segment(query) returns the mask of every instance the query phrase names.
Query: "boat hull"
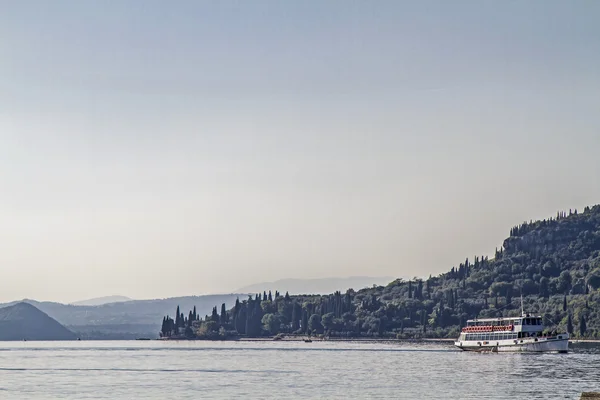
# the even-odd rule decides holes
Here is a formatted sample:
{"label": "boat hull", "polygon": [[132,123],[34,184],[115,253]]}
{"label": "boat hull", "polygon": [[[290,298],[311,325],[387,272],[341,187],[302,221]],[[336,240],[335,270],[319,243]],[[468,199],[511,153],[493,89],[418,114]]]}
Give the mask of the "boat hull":
{"label": "boat hull", "polygon": [[568,337],[566,334],[565,337],[549,339],[533,340],[504,341],[496,342],[455,342],[455,346],[464,351],[491,352],[543,352],[568,353]]}

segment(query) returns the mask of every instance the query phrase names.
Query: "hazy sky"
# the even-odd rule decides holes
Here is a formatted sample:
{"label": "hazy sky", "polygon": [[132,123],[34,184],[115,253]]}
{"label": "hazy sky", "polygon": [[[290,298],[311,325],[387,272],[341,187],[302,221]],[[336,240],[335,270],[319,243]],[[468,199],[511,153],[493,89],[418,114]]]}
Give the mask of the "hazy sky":
{"label": "hazy sky", "polygon": [[594,1],[259,1],[57,1],[0,0],[0,301],[28,298],[64,301],[114,294],[148,298],[230,291],[247,284],[290,277],[307,278],[358,275],[425,276],[440,273],[476,254],[492,254],[515,223],[554,215],[559,210],[600,203],[600,1]]}

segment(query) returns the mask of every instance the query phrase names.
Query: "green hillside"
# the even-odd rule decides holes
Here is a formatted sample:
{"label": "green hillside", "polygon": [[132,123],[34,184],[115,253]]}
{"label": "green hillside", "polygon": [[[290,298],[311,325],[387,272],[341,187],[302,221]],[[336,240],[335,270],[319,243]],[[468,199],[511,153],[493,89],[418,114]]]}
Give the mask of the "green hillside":
{"label": "green hillside", "polygon": [[182,332],[191,337],[215,338],[239,335],[258,336],[282,333],[312,333],[348,337],[366,336],[387,337],[456,337],[462,324],[469,318],[516,315],[520,313],[519,295],[523,294],[526,311],[543,315],[545,325],[552,329],[571,330],[577,337],[600,338],[600,204],[580,213],[576,211],[560,212],[554,217],[540,221],[523,223],[510,229],[510,235],[496,251],[493,259],[479,256],[464,261],[447,272],[438,276],[407,281],[399,279],[386,285],[357,291],[351,289],[326,296],[294,296],[264,293],[236,303],[235,307],[227,311],[221,306],[221,312],[215,307],[212,314],[201,319],[197,316],[180,314],[176,319],[165,317],[163,321],[163,335],[168,336]]}

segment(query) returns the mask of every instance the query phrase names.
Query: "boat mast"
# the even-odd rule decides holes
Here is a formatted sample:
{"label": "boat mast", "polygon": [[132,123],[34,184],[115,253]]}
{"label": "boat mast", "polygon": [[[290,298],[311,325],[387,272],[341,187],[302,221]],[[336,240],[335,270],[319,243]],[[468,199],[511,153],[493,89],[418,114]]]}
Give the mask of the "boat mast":
{"label": "boat mast", "polygon": [[521,315],[523,318],[524,314],[523,303],[523,299],[522,292],[520,296],[521,306]]}

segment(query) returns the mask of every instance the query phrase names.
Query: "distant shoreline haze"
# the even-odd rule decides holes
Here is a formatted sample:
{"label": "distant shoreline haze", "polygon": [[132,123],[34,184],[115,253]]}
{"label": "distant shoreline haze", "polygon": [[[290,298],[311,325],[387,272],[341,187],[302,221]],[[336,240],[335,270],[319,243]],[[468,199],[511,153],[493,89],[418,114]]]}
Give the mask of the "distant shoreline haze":
{"label": "distant shoreline haze", "polygon": [[266,290],[277,290],[282,293],[289,292],[289,294],[330,294],[336,291],[344,291],[350,288],[358,290],[376,285],[385,285],[398,278],[387,276],[372,277],[366,276],[350,276],[348,277],[332,277],[324,278],[302,279],[294,278],[282,279],[270,282],[257,283],[240,288],[234,291],[234,293],[255,293],[262,292]]}
{"label": "distant shoreline haze", "polygon": [[[345,290],[349,288],[356,290],[362,289],[374,285],[385,285],[399,278],[390,276],[350,276],[346,277],[308,278],[286,278],[268,282],[256,283],[245,286],[234,290],[196,294],[195,296],[237,294],[252,294],[266,290],[277,290],[285,292],[287,291],[291,294],[329,294],[339,290]],[[110,295],[69,302],[56,301],[59,303],[67,305],[84,306],[93,306],[138,300],[156,300],[182,296],[155,297],[144,299],[133,299],[129,297],[121,295]],[[409,279],[407,276],[402,279]]]}

